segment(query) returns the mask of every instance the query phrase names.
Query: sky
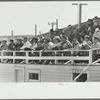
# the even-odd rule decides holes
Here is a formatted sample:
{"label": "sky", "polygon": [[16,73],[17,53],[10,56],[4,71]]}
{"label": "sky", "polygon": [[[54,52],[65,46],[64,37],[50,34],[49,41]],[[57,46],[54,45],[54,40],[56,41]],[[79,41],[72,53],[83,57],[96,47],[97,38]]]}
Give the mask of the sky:
{"label": "sky", "polygon": [[82,22],[86,21],[90,18],[93,18],[95,16],[100,16],[100,1],[95,1],[81,2],[77,1],[73,2],[69,1],[55,1],[51,2],[53,1],[46,2],[40,1],[38,2],[34,1],[32,2],[0,2],[0,36],[12,35],[11,34],[12,29],[14,33],[14,35],[34,35],[35,33],[35,24],[37,24],[37,34],[38,32],[38,35],[40,30],[42,34],[43,33],[48,32],[51,28],[50,24],[49,26],[48,23],[49,22],[55,22],[57,18],[59,22],[58,27],[59,28],[67,27],[70,23],[72,25],[77,24],[78,20],[78,7],[74,5],[71,4],[74,3],[86,3],[89,5],[84,5],[82,8]]}

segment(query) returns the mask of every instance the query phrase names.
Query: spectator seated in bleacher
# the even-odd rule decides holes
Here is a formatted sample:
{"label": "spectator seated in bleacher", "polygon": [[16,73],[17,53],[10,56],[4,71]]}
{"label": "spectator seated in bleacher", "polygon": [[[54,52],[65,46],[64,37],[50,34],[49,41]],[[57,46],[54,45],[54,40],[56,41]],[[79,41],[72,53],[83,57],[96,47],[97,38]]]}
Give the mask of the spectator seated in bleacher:
{"label": "spectator seated in bleacher", "polygon": [[55,35],[55,33],[53,29],[51,29],[50,32],[50,38],[51,40],[50,41],[52,42]]}
{"label": "spectator seated in bleacher", "polygon": [[7,50],[8,48],[7,41],[8,40],[4,39],[0,42],[2,43],[1,50]]}
{"label": "spectator seated in bleacher", "polygon": [[53,39],[53,43],[54,43],[52,46],[52,50],[60,50],[61,44],[61,40],[59,36],[55,36]]}
{"label": "spectator seated in bleacher", "polygon": [[98,28],[99,24],[99,21],[97,16],[96,15],[94,19],[93,17],[93,26],[94,28]]}
{"label": "spectator seated in bleacher", "polygon": [[94,34],[93,35],[92,42],[94,42],[94,37],[98,37],[100,43],[100,32],[99,28],[96,28]]}
{"label": "spectator seated in bleacher", "polygon": [[98,37],[94,37],[93,45],[92,48],[100,48],[100,43]]}
{"label": "spectator seated in bleacher", "polygon": [[37,38],[33,38],[31,41],[31,45],[30,48],[31,50],[35,50],[36,47],[37,49],[37,45],[38,39]]}
{"label": "spectator seated in bleacher", "polygon": [[[0,47],[1,51],[7,51],[8,49],[7,41],[5,37],[1,42],[2,44],[1,49]],[[4,56],[8,56],[8,53],[7,52],[3,52],[3,53]],[[9,60],[7,59],[3,59],[3,61],[1,62],[5,63]]]}
{"label": "spectator seated in bleacher", "polygon": [[61,48],[62,50],[67,49],[71,49],[72,48],[72,44],[71,43],[68,39],[68,37],[63,36],[61,40]]}
{"label": "spectator seated in bleacher", "polygon": [[16,39],[15,48],[16,51],[20,51],[21,47],[23,46],[22,39]]}
{"label": "spectator seated in bleacher", "polygon": [[90,37],[87,35],[85,35],[85,39],[86,43],[85,46],[85,50],[88,50],[92,48],[92,42],[90,41]]}
{"label": "spectator seated in bleacher", "polygon": [[[42,56],[55,56],[53,55],[60,56],[72,56],[70,55],[79,56],[86,56],[88,55],[87,50],[98,48],[100,48],[100,18],[96,17],[92,19],[88,19],[88,21],[84,23],[82,23],[82,26],[79,30],[76,24],[75,26],[68,25],[68,27],[61,29],[53,30],[52,28],[49,33],[50,33],[48,37],[47,38],[42,36],[32,38],[31,41],[30,41],[28,37],[24,37],[24,39],[23,40],[19,39],[16,39],[17,42],[14,42],[14,40],[10,40],[10,42],[8,45],[7,40],[3,39],[1,42],[0,46],[0,50],[10,50],[11,52],[15,50],[16,52],[16,56],[25,56],[25,52],[23,51],[29,51],[29,56],[39,56],[40,51],[42,51]],[[99,54],[97,49],[96,52],[94,52],[92,53]],[[35,61],[35,63],[39,63],[41,61]],[[71,50],[74,50],[73,55],[71,51]],[[6,55],[11,53],[5,53]],[[45,61],[47,61],[45,60],[43,60],[42,63]],[[49,62],[52,60],[47,60]],[[98,58],[93,57],[96,59]],[[57,52],[54,51],[56,50]],[[19,62],[21,61],[20,59]]]}
{"label": "spectator seated in bleacher", "polygon": [[[100,48],[100,43],[98,37],[94,37],[94,40],[92,48],[94,49],[99,48]],[[100,58],[100,50],[93,50],[93,59],[94,61]]]}
{"label": "spectator seated in bleacher", "polygon": [[76,48],[77,45],[79,45],[79,43],[76,37],[73,37],[72,44],[73,48]]}
{"label": "spectator seated in bleacher", "polygon": [[52,46],[54,45],[52,41],[51,43],[51,38],[46,38],[44,44],[45,47],[43,48],[46,50],[52,50]]}
{"label": "spectator seated in bleacher", "polygon": [[89,36],[85,35],[85,37],[81,37],[81,50],[87,50],[91,49],[92,45],[91,41],[89,41]]}
{"label": "spectator seated in bleacher", "polygon": [[31,53],[28,55],[33,56],[39,56],[39,53],[35,52],[33,51],[35,51],[38,46],[37,41],[38,43],[38,38],[34,37],[35,38],[32,38],[31,42],[30,40],[31,44],[30,49],[34,52],[29,52]]}
{"label": "spectator seated in bleacher", "polygon": [[34,49],[38,51],[45,49],[44,48],[44,44],[45,38],[44,37],[40,37],[38,41],[37,42],[37,48]]}
{"label": "spectator seated in bleacher", "polygon": [[9,45],[8,46],[8,50],[14,51],[15,49],[15,45],[14,40],[11,39]]}
{"label": "spectator seated in bleacher", "polygon": [[23,43],[23,47],[22,45],[21,50],[23,50],[27,51],[32,50],[30,48],[31,44],[26,36],[25,38],[24,36]]}
{"label": "spectator seated in bleacher", "polygon": [[[74,37],[72,41],[73,50],[81,50],[81,46],[76,37]],[[75,56],[77,56],[79,51],[74,51],[73,54]]]}

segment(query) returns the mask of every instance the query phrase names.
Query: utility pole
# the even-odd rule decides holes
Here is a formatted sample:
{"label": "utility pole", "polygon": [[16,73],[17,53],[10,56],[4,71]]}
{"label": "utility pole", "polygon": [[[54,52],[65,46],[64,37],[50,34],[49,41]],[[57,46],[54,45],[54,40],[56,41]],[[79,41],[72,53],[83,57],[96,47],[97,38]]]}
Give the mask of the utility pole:
{"label": "utility pole", "polygon": [[11,32],[11,37],[13,40],[13,29]]}
{"label": "utility pole", "polygon": [[56,29],[58,29],[58,19],[56,19]]}
{"label": "utility pole", "polygon": [[37,24],[35,24],[35,36],[37,36]]}
{"label": "utility pole", "polygon": [[49,23],[48,21],[48,25],[51,25],[52,27],[52,29],[54,29],[54,25],[56,25],[56,29],[58,29],[58,19],[56,19],[56,22]]}
{"label": "utility pole", "polygon": [[52,26],[52,29],[54,29],[54,25],[55,25],[57,24],[53,22],[51,23],[47,22],[49,23],[47,24]]}
{"label": "utility pole", "polygon": [[78,29],[82,28],[81,27],[82,14],[82,6],[84,5],[88,5],[84,3],[78,3],[80,4],[76,3],[71,4],[73,5],[77,5],[78,7]]}

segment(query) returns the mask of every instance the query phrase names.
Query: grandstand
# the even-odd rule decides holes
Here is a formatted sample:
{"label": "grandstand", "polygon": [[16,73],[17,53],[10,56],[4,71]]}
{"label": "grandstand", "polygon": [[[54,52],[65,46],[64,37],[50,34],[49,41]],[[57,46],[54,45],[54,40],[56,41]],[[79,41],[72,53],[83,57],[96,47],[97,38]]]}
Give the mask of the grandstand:
{"label": "grandstand", "polygon": [[[0,82],[89,82],[100,81],[100,71],[99,64],[100,59],[98,58],[94,59],[94,56],[98,55],[99,56],[100,52],[99,54],[100,49],[98,48],[94,48],[96,49],[80,50],[69,49],[59,50],[52,50],[40,51],[42,50],[28,51],[10,51],[1,51],[0,54]],[[49,35],[50,37],[50,33],[46,33],[41,35],[45,37]],[[59,30],[61,30],[61,31],[66,29],[68,28],[64,28]],[[84,25],[88,26],[86,21]],[[77,26],[76,24],[74,27]],[[72,25],[71,27],[73,27]]]}
{"label": "grandstand", "polygon": [[67,25],[69,26],[64,28],[53,30],[53,28],[48,32],[40,35],[34,36],[27,35],[19,36],[9,36],[7,37],[3,36],[1,37],[0,48],[0,82],[99,82],[100,80],[100,29],[100,18],[96,16],[95,17],[91,19],[87,19],[87,21],[83,23],[82,24],[80,18],[79,20],[79,24],[73,25]]}

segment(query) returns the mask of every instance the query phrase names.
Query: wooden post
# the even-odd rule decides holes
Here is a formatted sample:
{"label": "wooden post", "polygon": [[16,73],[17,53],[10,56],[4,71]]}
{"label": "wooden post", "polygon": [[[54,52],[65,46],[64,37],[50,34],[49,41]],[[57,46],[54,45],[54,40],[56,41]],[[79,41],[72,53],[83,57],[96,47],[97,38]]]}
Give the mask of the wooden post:
{"label": "wooden post", "polygon": [[[55,58],[55,64],[57,64],[57,60]],[[56,50],[55,53],[55,57],[57,53],[57,52]]]}
{"label": "wooden post", "polygon": [[[42,50],[40,51],[39,52],[39,59],[40,57],[41,58],[42,54]],[[40,63],[41,59],[39,61]]]}
{"label": "wooden post", "polygon": [[[16,55],[16,52],[14,50],[13,52],[13,57],[17,56]],[[14,57],[13,62],[14,64],[16,60],[16,59]]]}
{"label": "wooden post", "polygon": [[28,64],[28,51],[24,52],[26,53],[26,64]]}
{"label": "wooden post", "polygon": [[[1,58],[3,56],[3,52],[1,50]],[[1,64],[3,61],[3,59],[1,59]]]}
{"label": "wooden post", "polygon": [[73,57],[73,50],[71,50],[71,64],[74,64]]}
{"label": "wooden post", "polygon": [[92,53],[92,49],[90,49],[89,52],[89,65],[93,64],[92,63],[92,57],[93,57]]}

